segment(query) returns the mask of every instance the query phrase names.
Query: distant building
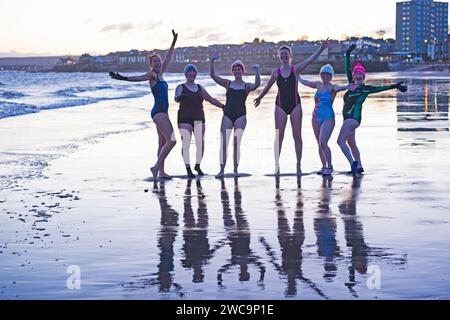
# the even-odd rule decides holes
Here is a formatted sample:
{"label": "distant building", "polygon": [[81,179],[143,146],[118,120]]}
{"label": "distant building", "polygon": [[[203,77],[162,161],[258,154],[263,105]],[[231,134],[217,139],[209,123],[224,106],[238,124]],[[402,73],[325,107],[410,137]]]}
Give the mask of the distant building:
{"label": "distant building", "polygon": [[61,58],[56,62],[56,66],[63,66],[74,65],[79,62],[72,56],[68,56],[66,57]]}
{"label": "distant building", "polygon": [[397,3],[396,20],[396,50],[400,52],[407,52],[415,56],[421,56],[433,60],[448,58],[448,2],[436,2],[432,0],[412,0]]}

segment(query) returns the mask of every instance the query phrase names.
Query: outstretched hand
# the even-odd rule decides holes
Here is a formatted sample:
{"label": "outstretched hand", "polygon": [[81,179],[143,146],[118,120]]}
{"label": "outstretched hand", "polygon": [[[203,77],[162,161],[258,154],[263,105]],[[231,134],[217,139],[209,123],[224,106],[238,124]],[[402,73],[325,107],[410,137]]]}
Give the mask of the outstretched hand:
{"label": "outstretched hand", "polygon": [[324,50],[332,46],[333,45],[332,41],[328,38],[326,40],[321,43],[321,49]]}
{"label": "outstretched hand", "polygon": [[261,98],[257,97],[259,98],[254,99],[254,105],[256,109],[260,104],[261,102]]}
{"label": "outstretched hand", "polygon": [[215,52],[212,52],[210,59],[212,61],[214,61],[218,59],[219,57],[219,52],[217,51],[213,51]]}
{"label": "outstretched hand", "polygon": [[352,44],[347,50],[346,53],[349,54],[356,48],[356,44]]}
{"label": "outstretched hand", "polygon": [[173,43],[176,43],[178,38],[178,33],[174,32],[176,31],[172,29],[173,41]]}
{"label": "outstretched hand", "polygon": [[112,79],[125,81],[129,79],[128,78],[119,74],[118,72],[109,72],[109,74]]}
{"label": "outstretched hand", "polygon": [[403,81],[400,82],[395,84],[395,86],[398,90],[402,92],[406,92],[407,90],[407,86],[403,85]]}

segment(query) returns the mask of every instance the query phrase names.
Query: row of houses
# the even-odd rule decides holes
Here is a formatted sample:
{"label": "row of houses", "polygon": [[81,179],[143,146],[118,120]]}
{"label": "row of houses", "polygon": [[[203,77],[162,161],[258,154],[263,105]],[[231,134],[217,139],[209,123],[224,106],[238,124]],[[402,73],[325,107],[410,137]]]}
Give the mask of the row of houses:
{"label": "row of houses", "polygon": [[[207,46],[176,48],[174,54],[174,62],[181,63],[207,63],[212,52],[218,50],[221,54],[220,62],[230,63],[238,58],[244,61],[265,64],[272,64],[277,62],[278,58],[278,48],[283,45],[291,46],[294,61],[300,61],[305,59],[318,49],[321,42],[301,41],[266,42],[255,39],[255,42],[248,42],[241,44],[219,44]],[[342,60],[346,50],[352,43],[356,43],[358,49],[358,58],[362,61],[390,61],[401,58],[392,54],[394,50],[395,43],[394,39],[386,40],[375,39],[366,37],[364,38],[354,38],[343,41],[336,41],[334,45],[322,53],[318,60],[331,62]],[[92,56],[88,54],[84,54],[78,58],[74,57],[66,57],[57,62],[57,66],[72,65],[101,65],[105,66],[112,65],[139,65],[147,63],[147,57],[154,53],[164,56],[167,51],[155,49],[151,51],[145,50],[142,51],[134,50],[110,53],[103,56]]]}

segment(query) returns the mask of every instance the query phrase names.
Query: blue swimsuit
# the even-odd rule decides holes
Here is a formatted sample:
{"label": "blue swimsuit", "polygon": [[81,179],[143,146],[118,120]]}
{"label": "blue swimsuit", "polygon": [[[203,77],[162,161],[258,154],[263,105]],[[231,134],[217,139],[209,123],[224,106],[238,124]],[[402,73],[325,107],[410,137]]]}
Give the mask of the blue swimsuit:
{"label": "blue swimsuit", "polygon": [[323,92],[317,91],[315,95],[315,108],[313,114],[313,116],[320,125],[322,125],[324,121],[335,118],[335,114],[333,108],[333,104],[334,100],[331,94],[331,89],[327,89]]}
{"label": "blue swimsuit", "polygon": [[161,113],[168,113],[169,104],[168,97],[168,85],[166,81],[162,81],[158,79],[157,83],[152,87],[151,88],[155,101],[154,106],[152,109],[151,113],[152,119],[156,114]]}

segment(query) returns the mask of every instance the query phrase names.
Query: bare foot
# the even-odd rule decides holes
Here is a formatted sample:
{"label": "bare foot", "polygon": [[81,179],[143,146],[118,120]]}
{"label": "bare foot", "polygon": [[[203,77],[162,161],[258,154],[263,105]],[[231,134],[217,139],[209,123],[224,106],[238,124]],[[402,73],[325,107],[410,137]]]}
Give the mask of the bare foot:
{"label": "bare foot", "polygon": [[280,166],[276,166],[275,169],[275,173],[273,174],[277,177],[279,177],[281,173]]}
{"label": "bare foot", "polygon": [[160,172],[159,175],[160,179],[167,180],[171,180],[172,178],[171,176],[164,172]]}
{"label": "bare foot", "polygon": [[224,171],[220,171],[215,177],[216,179],[220,179],[224,177]]}
{"label": "bare foot", "polygon": [[157,180],[158,176],[158,169],[155,167],[153,167],[149,170],[151,170],[152,174],[154,180]]}

